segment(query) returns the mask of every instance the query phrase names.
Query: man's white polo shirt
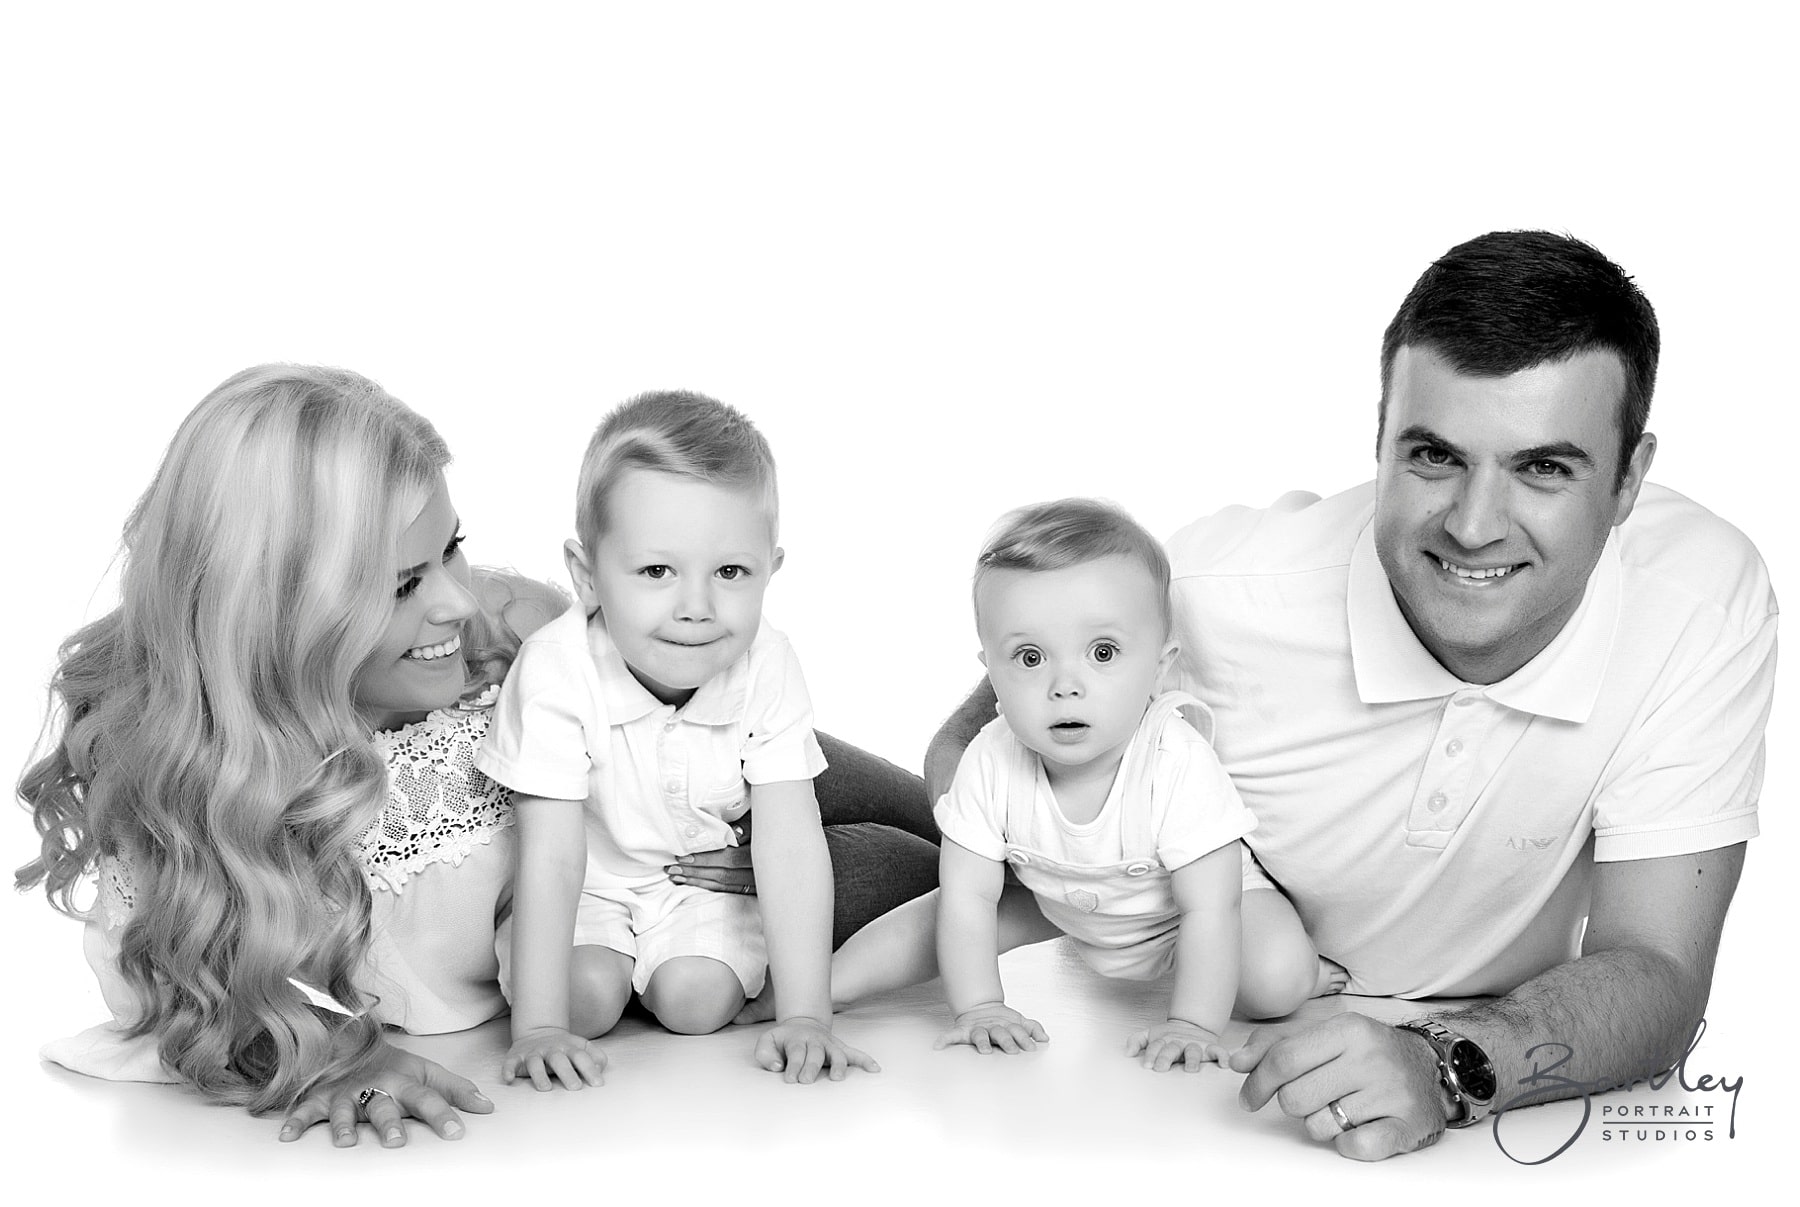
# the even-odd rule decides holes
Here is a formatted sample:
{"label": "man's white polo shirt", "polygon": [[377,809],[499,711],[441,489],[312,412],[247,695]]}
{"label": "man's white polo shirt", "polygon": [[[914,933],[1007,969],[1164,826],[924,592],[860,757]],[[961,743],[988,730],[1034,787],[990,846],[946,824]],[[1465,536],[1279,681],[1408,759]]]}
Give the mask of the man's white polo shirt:
{"label": "man's white polo shirt", "polygon": [[659,702],[631,674],[601,623],[589,623],[577,605],[527,638],[502,687],[487,740],[476,763],[490,778],[528,796],[586,800],[590,886],[631,887],[667,880],[663,868],[679,855],[736,845],[729,823],[748,809],[746,785],[814,778],[826,765],[812,729],[812,709],[799,664],[785,636],[763,623],[746,654],[701,686],[680,709]]}
{"label": "man's white polo shirt", "polygon": [[1629,520],[1610,535],[1578,610],[1546,650],[1509,678],[1486,687],[1461,683],[1422,647],[1400,612],[1373,546],[1374,485],[1324,499],[1290,494],[1265,511],[1233,507],[1185,528],[1169,541],[1180,655],[1171,683],[1208,703],[1216,718],[1215,748],[1259,826],[1246,840],[1264,867],[1291,897],[1321,953],[1348,967],[1351,992],[1408,997],[1499,993],[1576,954],[1595,861],[1643,859],[1715,849],[1754,837],[1775,665],[1777,607],[1760,556],[1737,530],[1677,493],[1647,484]]}

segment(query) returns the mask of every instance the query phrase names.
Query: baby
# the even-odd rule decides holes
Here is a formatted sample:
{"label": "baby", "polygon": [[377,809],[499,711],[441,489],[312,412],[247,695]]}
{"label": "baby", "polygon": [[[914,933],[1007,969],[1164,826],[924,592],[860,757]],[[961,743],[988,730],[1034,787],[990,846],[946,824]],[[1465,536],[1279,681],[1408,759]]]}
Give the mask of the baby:
{"label": "baby", "polygon": [[[519,861],[510,936],[502,936],[503,983],[510,985],[513,1042],[502,1065],[504,1081],[527,1075],[538,1089],[599,1084],[605,1057],[589,1040],[611,1030],[634,990],[664,1027],[692,1035],[720,1029],[771,976],[778,1022],[757,1044],[757,1061],[793,1082],[876,1065],[832,1036],[828,984],[832,898],[830,866],[811,781],[826,765],[812,731],[810,702],[797,661],[785,638],[762,622],[763,594],[779,565],[775,466],[767,442],[742,414],[711,399],[685,392],[636,397],[607,415],[588,447],[580,472],[576,539],[564,547],[579,604],[526,640],[504,685],[478,766],[515,792]],[[734,844],[733,820],[756,814],[756,898],[672,884],[666,870],[679,856]]]}
{"label": "baby", "polygon": [[[1180,1065],[1193,1071],[1228,1054],[1221,1035],[1234,1007],[1252,1018],[1285,1016],[1309,996],[1343,988],[1342,970],[1319,958],[1286,897],[1265,888],[1240,891],[1253,864],[1239,839],[1255,825],[1207,741],[1179,713],[1187,707],[1210,729],[1204,706],[1186,694],[1157,692],[1178,650],[1171,636],[1169,565],[1160,544],[1118,508],[1092,500],[1071,499],[1024,508],[1005,516],[978,559],[973,594],[983,660],[1001,712],[972,742],[935,814],[943,835],[939,894],[892,911],[842,947],[832,967],[839,1002],[941,973],[955,1021],[936,1046],[968,1043],[983,1052],[1028,1050],[1049,1039],[1042,1025],[1005,1004],[997,953],[1066,933],[1087,963],[1105,976],[1149,980],[1175,971],[1167,1019],[1131,1037],[1127,1051],[1160,1072]],[[1007,864],[1030,895],[1005,887]],[[935,914],[935,965],[928,949]]]}

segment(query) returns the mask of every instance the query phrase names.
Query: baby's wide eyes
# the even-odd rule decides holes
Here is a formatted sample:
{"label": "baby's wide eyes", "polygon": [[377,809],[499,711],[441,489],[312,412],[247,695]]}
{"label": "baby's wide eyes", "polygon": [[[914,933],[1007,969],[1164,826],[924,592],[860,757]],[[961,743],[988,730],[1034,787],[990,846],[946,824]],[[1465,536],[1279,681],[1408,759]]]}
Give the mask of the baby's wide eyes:
{"label": "baby's wide eyes", "polygon": [[725,581],[734,581],[744,576],[747,572],[744,566],[733,564],[718,567],[716,573],[719,578]]}
{"label": "baby's wide eyes", "polygon": [[1111,641],[1098,641],[1090,648],[1089,655],[1092,660],[1100,665],[1110,663],[1116,659],[1120,652],[1119,647]]}
{"label": "baby's wide eyes", "polygon": [[652,580],[660,580],[667,576],[670,570],[667,565],[656,564],[642,567],[639,572],[643,576]]}
{"label": "baby's wide eyes", "polygon": [[1024,669],[1035,669],[1043,664],[1044,656],[1040,650],[1035,647],[1027,646],[1021,648],[1014,653],[1013,660]]}

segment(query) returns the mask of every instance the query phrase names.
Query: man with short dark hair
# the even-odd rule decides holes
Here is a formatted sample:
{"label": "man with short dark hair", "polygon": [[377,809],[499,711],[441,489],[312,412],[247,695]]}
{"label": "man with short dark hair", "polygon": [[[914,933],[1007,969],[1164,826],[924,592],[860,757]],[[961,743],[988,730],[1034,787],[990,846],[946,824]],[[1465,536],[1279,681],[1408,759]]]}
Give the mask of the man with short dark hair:
{"label": "man with short dark hair", "polygon": [[[1761,559],[1743,535],[1682,496],[1645,483],[1656,441],[1644,432],[1659,346],[1653,311],[1627,275],[1583,242],[1544,232],[1497,232],[1455,247],[1422,275],[1386,333],[1376,482],[1328,499],[1291,494],[1264,511],[1233,507],[1184,529],[1169,542],[1181,659],[1176,678],[1215,711],[1217,752],[1259,824],[1247,840],[1269,877],[1291,897],[1319,951],[1347,969],[1353,994],[1498,997],[1396,1028],[1350,1013],[1305,1028],[1256,1031],[1232,1059],[1251,1110],[1272,1099],[1347,1156],[1374,1160],[1432,1143],[1446,1126],[1468,1126],[1518,1093],[1535,1043],[1567,1044],[1570,1080],[1611,1085],[1666,1069],[1684,1052],[1706,1004],[1721,927],[1755,823],[1775,660],[1776,606]],[[975,693],[935,740],[926,767],[935,787],[966,729],[992,714],[986,689]]]}

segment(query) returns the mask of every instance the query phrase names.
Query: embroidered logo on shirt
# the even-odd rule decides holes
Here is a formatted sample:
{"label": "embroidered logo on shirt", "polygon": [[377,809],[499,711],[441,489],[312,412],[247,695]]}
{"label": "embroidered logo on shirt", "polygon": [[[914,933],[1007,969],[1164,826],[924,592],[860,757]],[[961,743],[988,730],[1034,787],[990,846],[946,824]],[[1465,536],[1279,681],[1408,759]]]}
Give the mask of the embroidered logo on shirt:
{"label": "embroidered logo on shirt", "polygon": [[1507,849],[1524,851],[1549,849],[1555,842],[1554,836],[1543,838],[1538,838],[1527,836],[1509,837],[1505,845]]}
{"label": "embroidered logo on shirt", "polygon": [[1076,889],[1067,893],[1065,898],[1068,904],[1081,912],[1091,913],[1096,910],[1099,902],[1097,895],[1093,891],[1082,889]]}

